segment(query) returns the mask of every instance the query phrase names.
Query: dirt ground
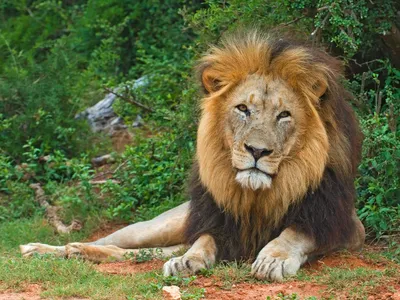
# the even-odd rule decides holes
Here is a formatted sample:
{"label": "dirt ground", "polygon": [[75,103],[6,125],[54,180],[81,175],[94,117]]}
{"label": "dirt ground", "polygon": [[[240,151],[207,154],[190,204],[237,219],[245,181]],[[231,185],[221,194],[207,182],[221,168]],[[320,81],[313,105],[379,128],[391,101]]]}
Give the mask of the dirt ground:
{"label": "dirt ground", "polygon": [[0,294],[0,300],[19,300],[23,299],[30,300],[37,300],[41,299],[39,295],[41,291],[41,286],[38,284],[30,284],[21,289],[23,290],[19,292],[8,290],[7,290],[3,293]]}
{"label": "dirt ground", "polygon": [[[233,284],[230,289],[226,289],[222,280],[213,275],[209,277],[198,276],[191,284],[205,289],[205,299],[216,300],[232,300],[257,299],[264,300],[269,296],[273,299],[279,295],[288,295],[297,294],[301,299],[313,296],[318,298],[328,298],[333,294],[336,299],[348,299],[348,295],[346,290],[340,291],[333,291],[328,286],[308,282],[292,281],[281,283],[258,284],[244,283]],[[386,264],[384,261],[374,262],[365,258],[361,253],[354,253],[338,254],[336,253],[313,262],[304,266],[308,274],[312,275],[321,271],[324,266],[333,268],[354,269],[361,267],[376,270],[383,270]],[[159,260],[152,260],[152,261],[141,263],[126,262],[104,263],[95,267],[101,272],[113,274],[132,274],[161,269],[164,262]],[[367,298],[369,300],[381,299],[394,300],[400,300],[400,276],[399,279],[374,289]],[[377,251],[372,247],[366,247],[365,251]],[[391,291],[388,287],[389,285],[398,290],[395,292]]]}
{"label": "dirt ground", "polygon": [[[206,277],[200,275],[190,284],[205,289],[205,299],[222,300],[233,299],[237,300],[252,299],[266,299],[269,295],[273,300],[279,295],[291,295],[295,293],[302,299],[313,296],[319,298],[331,298],[333,294],[335,299],[348,299],[348,294],[346,290],[337,291],[325,285],[310,282],[298,281],[289,281],[282,283],[248,283],[246,282],[234,284],[227,288],[222,279],[217,276],[213,275]],[[375,253],[379,251],[379,248],[371,246],[365,246],[364,250],[360,253],[336,253],[307,264],[303,267],[308,275],[314,275],[319,273],[326,267],[346,269],[352,270],[361,267],[373,270],[384,270],[388,264],[393,265],[391,262],[384,260],[372,260],[367,258],[366,253]],[[164,263],[162,260],[155,259],[141,263],[136,263],[131,261],[103,263],[94,266],[96,270],[104,273],[122,275],[134,274],[156,270],[160,270]],[[400,300],[400,276],[396,279],[392,279],[386,284],[373,289],[368,295],[367,300],[376,300],[380,299],[395,300]],[[0,300],[35,300],[40,299],[41,286],[38,284],[30,284],[17,291],[8,290],[0,294]],[[115,225],[105,225],[86,240],[92,241],[102,237],[124,226],[124,224],[119,224]],[[358,283],[350,283],[353,285]],[[389,290],[388,286],[392,286]]]}

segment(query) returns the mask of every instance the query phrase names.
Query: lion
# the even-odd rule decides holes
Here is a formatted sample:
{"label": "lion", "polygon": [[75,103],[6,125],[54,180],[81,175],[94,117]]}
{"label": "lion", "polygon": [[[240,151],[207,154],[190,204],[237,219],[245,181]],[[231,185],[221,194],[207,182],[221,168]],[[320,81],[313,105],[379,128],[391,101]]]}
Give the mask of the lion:
{"label": "lion", "polygon": [[133,224],[92,243],[72,243],[65,246],[53,246],[34,243],[20,246],[23,256],[51,252],[64,257],[81,256],[92,261],[123,260],[127,253],[136,253],[144,248],[161,248],[165,255],[171,255],[186,245],[190,247],[183,256],[173,257],[164,264],[163,275],[193,274],[212,267],[218,261],[252,261],[251,274],[258,279],[277,281],[295,274],[306,261],[339,249],[359,250],[365,241],[365,230],[355,211],[355,193],[354,180],[360,159],[362,137],[357,120],[347,100],[352,96],[341,84],[343,69],[341,62],[321,50],[285,39],[266,35],[255,30],[225,37],[219,45],[213,46],[199,61],[199,80],[204,91],[197,137],[197,149],[189,187],[189,201],[149,221]]}

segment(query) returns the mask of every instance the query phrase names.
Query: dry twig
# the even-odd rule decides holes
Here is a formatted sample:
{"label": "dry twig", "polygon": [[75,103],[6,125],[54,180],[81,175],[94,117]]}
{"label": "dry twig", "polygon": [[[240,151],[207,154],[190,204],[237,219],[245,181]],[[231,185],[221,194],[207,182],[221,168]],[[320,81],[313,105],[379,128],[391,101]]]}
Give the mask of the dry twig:
{"label": "dry twig", "polygon": [[[273,29],[277,29],[282,27],[285,27],[289,25],[297,22],[302,19],[306,17],[312,17],[314,16],[306,13],[304,15],[296,18],[288,22],[279,24]],[[321,7],[313,11],[316,12],[320,12],[328,9],[332,6],[323,6],[325,7]]]}
{"label": "dry twig", "polygon": [[72,231],[78,231],[82,228],[82,224],[77,220],[73,220],[69,226],[66,226],[58,217],[57,213],[60,207],[50,205],[47,200],[47,198],[40,184],[36,183],[37,184],[30,184],[30,188],[32,188],[35,192],[35,199],[41,207],[45,208],[47,218],[49,223],[55,228],[58,233],[68,234]]}
{"label": "dry twig", "polygon": [[123,95],[119,94],[108,88],[105,88],[105,92],[106,91],[112,94],[113,94],[119,98],[129,103],[139,107],[145,110],[150,112],[154,112],[155,111],[151,108],[135,100],[129,98]]}

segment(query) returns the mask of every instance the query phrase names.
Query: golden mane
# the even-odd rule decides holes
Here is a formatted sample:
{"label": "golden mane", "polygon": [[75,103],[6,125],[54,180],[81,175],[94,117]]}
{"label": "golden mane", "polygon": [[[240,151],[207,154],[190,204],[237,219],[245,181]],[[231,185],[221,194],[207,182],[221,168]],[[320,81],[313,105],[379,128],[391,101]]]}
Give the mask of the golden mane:
{"label": "golden mane", "polygon": [[[262,222],[269,220],[271,227],[277,226],[287,212],[290,205],[302,199],[307,192],[318,187],[327,164],[344,175],[355,171],[350,162],[348,141],[338,125],[332,108],[338,97],[343,97],[345,91],[338,82],[343,71],[340,62],[321,51],[267,36],[254,31],[249,34],[225,38],[219,47],[215,46],[201,59],[199,69],[203,85],[208,94],[202,99],[201,106],[202,113],[197,138],[197,156],[200,180],[212,195],[220,208],[228,212],[245,224],[251,219],[260,217],[259,230]],[[235,181],[235,172],[232,167],[230,150],[223,138],[224,129],[223,124],[226,112],[224,100],[231,90],[250,74],[266,75],[284,80],[299,96],[302,106],[307,109],[309,127],[304,129],[304,146],[300,152],[282,162],[271,189],[255,190],[245,189]],[[326,99],[320,100],[322,93]],[[327,103],[321,106],[321,100]]]}

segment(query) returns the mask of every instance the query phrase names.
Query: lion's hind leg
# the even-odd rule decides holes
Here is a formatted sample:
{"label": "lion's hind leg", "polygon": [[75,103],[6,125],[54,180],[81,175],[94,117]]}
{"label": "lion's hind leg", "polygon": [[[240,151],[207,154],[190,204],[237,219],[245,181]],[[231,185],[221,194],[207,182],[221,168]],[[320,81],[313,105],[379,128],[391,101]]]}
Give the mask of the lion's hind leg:
{"label": "lion's hind leg", "polygon": [[353,222],[354,220],[354,224],[355,228],[354,233],[349,240],[345,245],[340,245],[340,248],[344,248],[350,251],[356,251],[361,250],[364,244],[366,235],[364,226],[361,221],[357,215],[355,211],[354,210],[352,217]]}

